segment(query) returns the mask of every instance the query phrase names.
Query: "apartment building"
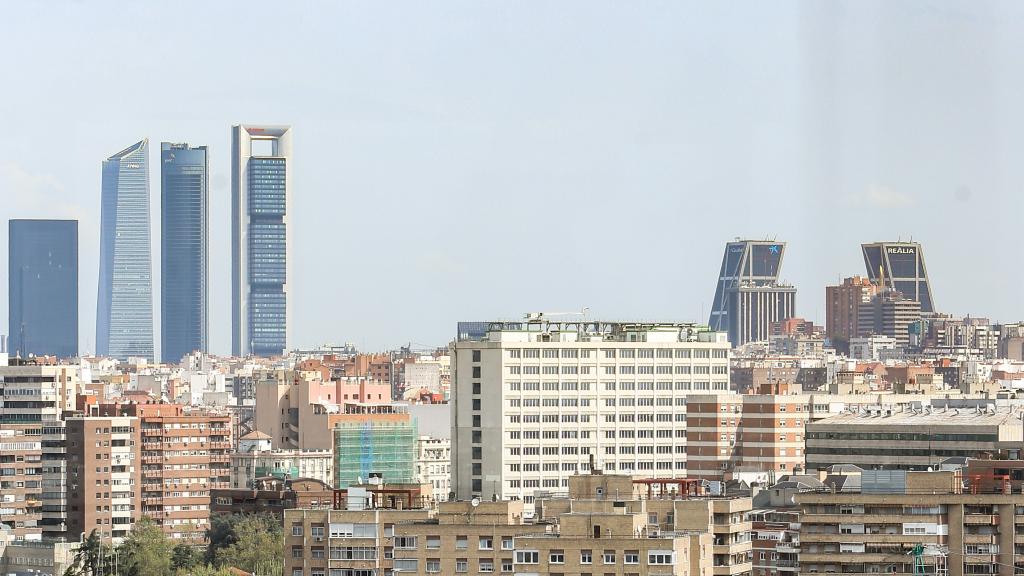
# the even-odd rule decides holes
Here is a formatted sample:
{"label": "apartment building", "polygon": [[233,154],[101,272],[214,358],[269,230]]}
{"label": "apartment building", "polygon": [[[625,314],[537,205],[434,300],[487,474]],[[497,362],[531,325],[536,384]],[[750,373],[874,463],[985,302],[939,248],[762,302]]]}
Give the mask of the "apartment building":
{"label": "apartment building", "polygon": [[449,499],[449,493],[451,489],[451,442],[449,438],[440,438],[424,435],[420,435],[416,441],[416,459],[414,465],[414,480],[418,483],[431,485],[433,490],[433,501],[438,502],[443,502]]}
{"label": "apartment building", "polygon": [[141,440],[139,418],[118,416],[114,417],[74,417],[66,419],[67,463],[67,534],[69,539],[74,535],[95,533],[108,543],[117,543],[126,537],[142,513],[140,452]]}
{"label": "apartment building", "polygon": [[854,276],[843,280],[842,284],[826,287],[826,335],[840,352],[845,354],[850,352],[850,344],[852,339],[861,336],[858,321],[862,307],[867,308],[880,287],[868,278],[859,276]]}
{"label": "apartment building", "polygon": [[392,397],[390,383],[358,378],[333,378],[331,369],[316,362],[307,361],[303,371],[266,371],[255,375],[255,428],[270,437],[272,449],[329,450],[333,448],[333,429],[346,404],[371,403],[389,403]]}
{"label": "apartment building", "polygon": [[752,576],[797,576],[799,569],[799,557],[800,545],[799,534],[800,522],[798,510],[765,509],[752,511],[750,517],[752,528],[751,544],[752,568]]}
{"label": "apartment building", "polygon": [[824,469],[835,464],[854,464],[863,468],[922,470],[937,466],[949,457],[977,457],[984,454],[1005,456],[1014,460],[1018,458],[1024,437],[1024,423],[1021,419],[1022,413],[1011,406],[981,405],[955,407],[944,405],[926,405],[922,407],[883,405],[858,409],[849,409],[842,413],[808,424],[806,431],[806,464],[808,469]]}
{"label": "apartment building", "polygon": [[710,497],[692,480],[662,479],[637,485],[629,475],[572,475],[568,495],[538,499],[536,518],[529,519],[522,500],[442,502],[433,510],[395,510],[424,501],[402,487],[361,487],[335,498],[335,510],[288,510],[285,514],[286,546],[285,575],[294,576],[425,574],[581,575],[585,574],[707,576],[750,573],[750,548],[749,497]]}
{"label": "apartment building", "polygon": [[230,414],[187,408],[178,404],[132,403],[128,404],[102,404],[98,407],[100,415],[120,415],[138,417],[141,430],[141,476],[142,514],[154,520],[171,539],[192,543],[205,543],[211,504],[210,489],[229,487],[230,480],[230,460],[233,444]]}
{"label": "apartment building", "polygon": [[334,484],[333,453],[328,450],[307,451],[293,450],[272,450],[255,452],[239,452],[230,454],[231,470],[231,487],[237,489],[251,487],[257,479],[268,477],[283,479],[296,479],[303,478],[314,479],[329,485]]}
{"label": "apartment building", "polygon": [[334,492],[329,484],[312,478],[285,479],[273,477],[264,477],[255,479],[250,486],[243,488],[211,489],[211,513],[243,514],[250,513],[269,513],[283,519],[285,510],[299,508],[329,508],[333,504]]}
{"label": "apartment building", "polygon": [[802,471],[804,463],[804,428],[811,417],[812,406],[808,405],[808,395],[742,395],[727,393],[723,394],[693,394],[687,400],[687,432],[688,474],[694,478],[721,479],[738,470],[763,471],[774,471],[778,474],[787,474]]}
{"label": "apartment building", "polygon": [[55,500],[55,505],[60,506],[60,490],[63,468],[60,457],[43,459],[43,446],[62,441],[59,430],[63,414],[75,409],[75,396],[80,387],[79,377],[80,367],[76,365],[37,365],[35,360],[12,359],[10,366],[0,366],[0,522],[10,527],[16,540],[40,540],[48,521],[59,527],[62,518],[47,513],[44,504],[44,495]]}
{"label": "apartment building", "polygon": [[826,573],[945,574],[956,576],[968,574],[1015,575],[1024,561],[1024,508],[1024,495],[1000,488],[992,492],[981,491],[959,471],[940,471],[864,470],[859,491],[828,491],[796,494],[801,513],[800,538],[800,569],[803,574]]}
{"label": "apartment building", "polygon": [[572,474],[588,471],[591,456],[604,471],[653,476],[686,476],[686,397],[693,392],[726,391],[729,387],[729,345],[723,333],[707,332],[695,325],[666,323],[554,322],[534,314],[526,322],[493,322],[482,339],[463,338],[453,343],[452,489],[460,500],[473,498],[523,499],[529,512],[537,491],[565,491]]}

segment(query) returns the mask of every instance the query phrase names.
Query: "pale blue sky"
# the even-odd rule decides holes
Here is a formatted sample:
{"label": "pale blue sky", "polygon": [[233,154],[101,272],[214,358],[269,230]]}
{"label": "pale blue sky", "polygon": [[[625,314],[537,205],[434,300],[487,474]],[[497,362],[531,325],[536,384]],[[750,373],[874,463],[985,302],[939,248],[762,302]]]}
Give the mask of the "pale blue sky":
{"label": "pale blue sky", "polygon": [[[798,287],[797,312],[823,323],[824,285],[863,271],[860,242],[912,236],[923,243],[938,309],[1008,321],[1022,319],[1020,237],[1024,175],[1024,4],[976,2],[515,2],[19,2],[4,4],[0,158],[0,217],[73,217],[81,219],[81,348],[93,351],[101,160],[145,136],[151,139],[155,311],[159,311],[157,144],[164,139],[211,146],[211,346],[218,354],[230,351],[229,127],[238,122],[293,124],[295,132],[291,345],[351,341],[364,348],[448,342],[457,321],[517,316],[525,311],[589,309],[594,317],[705,320],[724,243],[734,237],[774,237],[790,242],[782,275]],[[1,270],[6,271],[6,233],[0,235]]]}

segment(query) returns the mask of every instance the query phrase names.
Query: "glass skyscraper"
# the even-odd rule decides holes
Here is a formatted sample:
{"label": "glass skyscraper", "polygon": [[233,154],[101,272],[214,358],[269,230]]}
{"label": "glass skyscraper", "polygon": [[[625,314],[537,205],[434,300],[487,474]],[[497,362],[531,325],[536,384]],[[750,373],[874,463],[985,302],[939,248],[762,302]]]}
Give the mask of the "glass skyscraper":
{"label": "glass skyscraper", "polygon": [[53,355],[62,358],[76,357],[78,353],[78,222],[74,220],[9,220],[9,350],[12,356]]}
{"label": "glass skyscraper", "polygon": [[179,362],[187,353],[207,350],[208,314],[208,148],[162,142],[161,148],[161,355],[164,362]]}
{"label": "glass skyscraper", "polygon": [[780,284],[778,279],[785,250],[785,243],[772,241],[737,240],[726,245],[708,324],[712,330],[728,332],[730,342],[736,347],[749,341],[767,339],[769,323],[791,317],[795,314],[795,289],[791,286]]}
{"label": "glass skyscraper", "polygon": [[287,345],[288,306],[287,291],[288,249],[289,242],[288,217],[291,176],[291,128],[286,126],[235,125],[232,129],[232,349],[234,355],[276,356],[283,353]]}
{"label": "glass skyscraper", "polygon": [[152,300],[149,178],[148,163],[148,140],[144,139],[103,161],[99,281],[96,329],[96,354],[123,360],[133,356],[154,359]]}
{"label": "glass skyscraper", "polygon": [[934,305],[921,245],[915,242],[879,242],[861,245],[868,276],[873,283],[901,293],[907,298],[920,303],[922,313],[934,313]]}

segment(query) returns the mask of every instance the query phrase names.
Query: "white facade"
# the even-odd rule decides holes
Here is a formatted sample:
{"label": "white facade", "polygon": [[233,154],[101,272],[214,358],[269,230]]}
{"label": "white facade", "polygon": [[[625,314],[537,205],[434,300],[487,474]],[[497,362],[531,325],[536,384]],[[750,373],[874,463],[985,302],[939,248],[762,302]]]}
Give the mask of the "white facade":
{"label": "white facade", "polygon": [[293,479],[302,478],[312,478],[323,482],[330,486],[334,486],[333,467],[333,452],[329,450],[273,450],[261,451],[255,450],[251,452],[231,454],[231,476],[232,488],[239,489],[251,487],[255,478],[270,476]]}
{"label": "white facade", "polygon": [[729,346],[724,333],[700,332],[689,324],[533,323],[498,324],[482,341],[465,340],[454,343],[452,422],[453,489],[458,498],[522,498],[530,509],[537,491],[565,492],[571,474],[588,471],[591,456],[602,470],[646,477],[685,477],[686,394],[729,390]]}
{"label": "white facade", "polygon": [[421,484],[431,484],[433,491],[433,501],[438,502],[447,501],[451,490],[451,442],[449,438],[439,438],[428,436],[420,436],[416,443],[416,460],[414,470],[416,481]]}
{"label": "white facade", "polygon": [[850,357],[859,360],[870,360],[877,361],[882,359],[883,351],[896,349],[897,343],[896,339],[890,336],[878,335],[874,335],[866,337],[850,338]]}

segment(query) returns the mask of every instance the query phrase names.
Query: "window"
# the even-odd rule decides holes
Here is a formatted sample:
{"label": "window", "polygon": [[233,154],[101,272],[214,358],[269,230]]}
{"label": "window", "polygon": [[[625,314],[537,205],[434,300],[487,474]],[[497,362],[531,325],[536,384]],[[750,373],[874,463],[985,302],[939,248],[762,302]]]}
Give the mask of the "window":
{"label": "window", "polygon": [[592,550],[586,549],[588,550],[581,550],[580,555],[580,564],[592,564],[593,555]]}
{"label": "window", "polygon": [[564,564],[565,559],[564,556],[564,550],[551,550],[549,556],[549,563],[554,564]]}
{"label": "window", "polygon": [[426,538],[426,549],[439,549],[441,546],[441,537],[437,535],[428,535]]}
{"label": "window", "polygon": [[472,361],[475,362],[480,362],[481,360],[481,351],[479,350],[473,350],[472,353]]}
{"label": "window", "polygon": [[623,559],[624,564],[639,564],[639,552],[636,550],[626,550],[623,555],[624,561]]}
{"label": "window", "polygon": [[501,564],[501,572],[507,573],[512,572],[514,568],[513,564],[512,559],[502,559]]}
{"label": "window", "polygon": [[455,571],[458,573],[464,573],[468,572],[468,560],[464,558],[456,559],[456,566]]}
{"label": "window", "polygon": [[493,559],[488,558],[483,560],[483,558],[479,560],[479,567],[478,571],[482,573],[490,573],[494,571],[494,566]]}
{"label": "window", "polygon": [[418,572],[418,559],[395,559],[393,562],[393,570],[396,572]]}
{"label": "window", "polygon": [[607,565],[614,565],[616,562],[616,554],[614,550],[605,550],[603,554],[603,563]]}
{"label": "window", "polygon": [[431,558],[426,560],[425,572],[430,573],[439,573],[441,570],[441,563],[439,559],[435,559]]}
{"label": "window", "polygon": [[458,535],[460,536],[456,536],[455,548],[460,550],[464,550],[468,548],[468,537],[463,535]]}
{"label": "window", "polygon": [[669,550],[652,550],[648,552],[648,565],[672,565],[675,563],[674,552]]}
{"label": "window", "polygon": [[311,536],[315,538],[324,538],[324,526],[311,526]]}
{"label": "window", "polygon": [[493,537],[485,537],[481,536],[479,540],[478,550],[493,550]]}
{"label": "window", "polygon": [[293,524],[292,527],[292,536],[302,536],[303,534],[303,528],[302,524]]}
{"label": "window", "polygon": [[299,559],[303,558],[303,547],[299,545],[294,545],[291,549],[291,557],[294,559]]}
{"label": "window", "polygon": [[502,537],[501,542],[501,550],[514,550],[514,541],[512,537],[506,537]]}
{"label": "window", "polygon": [[[394,548],[397,549],[414,550],[417,546],[417,536],[396,536]],[[397,565],[397,559],[396,562]]]}
{"label": "window", "polygon": [[539,551],[522,550],[520,551],[516,551],[515,560],[515,564],[535,564],[539,563]]}

